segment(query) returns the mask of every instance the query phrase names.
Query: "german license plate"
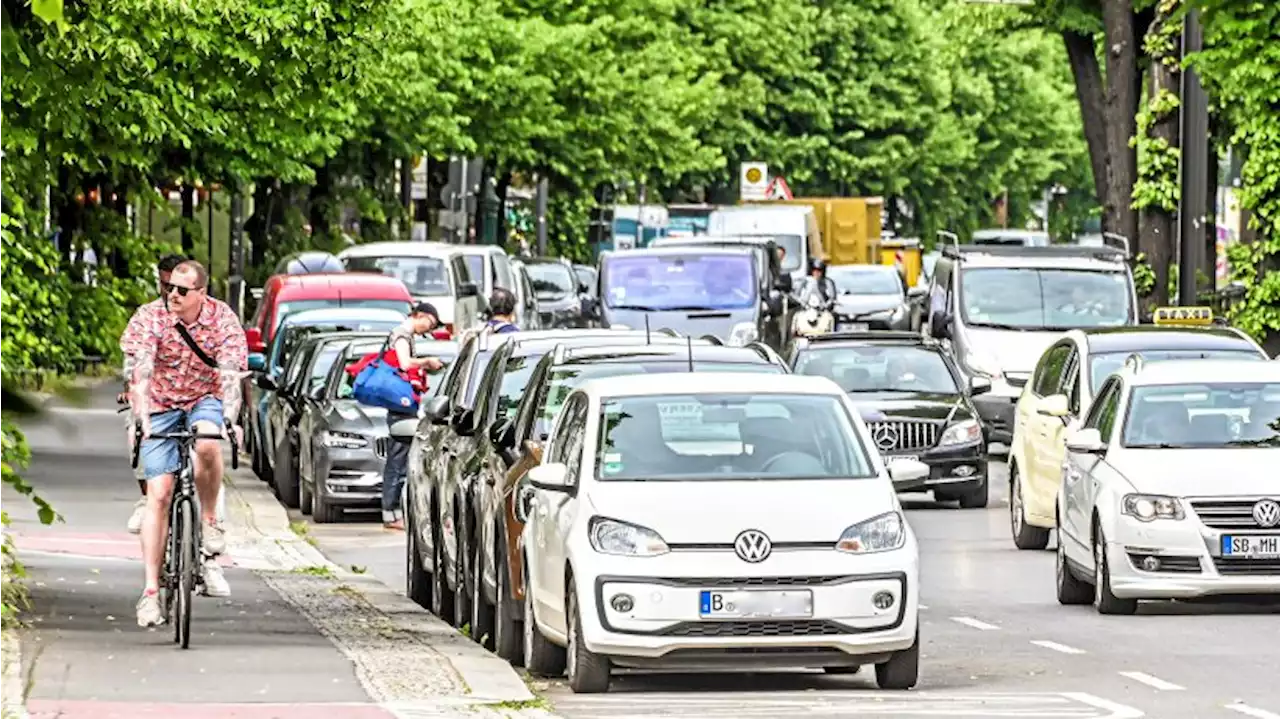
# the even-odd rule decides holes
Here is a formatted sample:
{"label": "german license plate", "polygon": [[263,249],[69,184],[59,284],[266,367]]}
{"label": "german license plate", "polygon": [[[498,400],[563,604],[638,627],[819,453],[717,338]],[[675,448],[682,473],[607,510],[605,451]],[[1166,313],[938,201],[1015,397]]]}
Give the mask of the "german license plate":
{"label": "german license plate", "polygon": [[1254,558],[1280,558],[1280,535],[1249,535],[1237,536],[1227,535],[1222,537],[1222,556],[1227,557]]}
{"label": "german license plate", "polygon": [[896,455],[887,455],[883,458],[886,464],[891,464],[894,462],[904,460],[910,460],[919,461],[919,455],[907,454],[898,454]]}
{"label": "german license plate", "polygon": [[853,323],[845,322],[843,323],[839,323],[838,327],[838,331],[857,332],[865,332],[869,330],[869,323],[861,323],[855,322]]}
{"label": "german license plate", "polygon": [[812,590],[762,591],[725,591],[705,590],[700,592],[700,617],[706,619],[769,618],[810,618],[813,612]]}

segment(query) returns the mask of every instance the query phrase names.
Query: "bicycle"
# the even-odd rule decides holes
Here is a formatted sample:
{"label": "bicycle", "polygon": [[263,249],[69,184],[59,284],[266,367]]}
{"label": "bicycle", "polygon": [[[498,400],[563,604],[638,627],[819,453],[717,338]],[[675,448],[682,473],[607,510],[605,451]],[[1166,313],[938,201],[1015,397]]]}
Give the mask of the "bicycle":
{"label": "bicycle", "polygon": [[[191,600],[193,592],[204,585],[200,551],[202,537],[201,508],[195,486],[193,465],[191,458],[195,442],[203,439],[218,440],[229,439],[231,445],[232,469],[237,469],[239,449],[231,419],[224,419],[227,436],[184,431],[151,434],[148,439],[161,440],[170,439],[180,442],[179,468],[175,473],[176,480],[168,515],[168,536],[160,586],[161,611],[166,622],[172,622],[174,629],[174,642],[187,650],[190,640]],[[135,469],[138,465],[142,441],[141,423],[135,423],[132,464]]]}

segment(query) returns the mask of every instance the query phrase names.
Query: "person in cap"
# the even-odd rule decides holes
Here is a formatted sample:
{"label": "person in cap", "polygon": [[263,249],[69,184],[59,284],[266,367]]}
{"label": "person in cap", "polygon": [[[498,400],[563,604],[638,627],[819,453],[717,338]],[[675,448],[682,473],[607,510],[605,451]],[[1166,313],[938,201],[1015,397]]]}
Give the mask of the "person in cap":
{"label": "person in cap", "polygon": [[[416,357],[413,349],[416,336],[428,334],[441,325],[437,309],[432,304],[425,302],[419,302],[414,305],[405,321],[390,333],[389,346],[395,353],[397,367],[408,372],[415,370],[437,371],[444,366],[439,358],[434,356]],[[383,476],[381,504],[384,528],[403,531],[404,526],[401,514],[401,495],[407,472],[409,446],[407,442],[391,441],[388,446]],[[402,420],[414,419],[415,415],[388,411],[386,419],[389,427]]]}

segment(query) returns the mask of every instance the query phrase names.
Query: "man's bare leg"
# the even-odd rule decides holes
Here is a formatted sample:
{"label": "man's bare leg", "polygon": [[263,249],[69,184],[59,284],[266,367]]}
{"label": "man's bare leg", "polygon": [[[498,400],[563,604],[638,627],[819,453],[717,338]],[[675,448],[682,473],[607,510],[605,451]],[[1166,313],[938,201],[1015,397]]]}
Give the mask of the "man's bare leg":
{"label": "man's bare leg", "polygon": [[165,474],[150,480],[147,495],[147,511],[143,521],[140,533],[145,575],[145,590],[158,590],[161,569],[166,547],[168,524],[168,514],[174,479],[173,474]]}
{"label": "man's bare leg", "polygon": [[[195,446],[195,482],[202,510],[203,520],[207,523],[215,521],[217,517],[217,502],[223,474],[223,461],[220,442],[213,440],[198,440]],[[202,421],[195,423],[195,431],[200,434],[220,434],[222,429],[211,423]]]}

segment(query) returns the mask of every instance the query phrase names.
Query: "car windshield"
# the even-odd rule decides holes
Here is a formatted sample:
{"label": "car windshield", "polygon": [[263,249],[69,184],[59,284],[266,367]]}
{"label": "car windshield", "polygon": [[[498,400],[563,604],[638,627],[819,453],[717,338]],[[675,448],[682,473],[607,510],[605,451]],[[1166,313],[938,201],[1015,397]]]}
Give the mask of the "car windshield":
{"label": "car windshield", "polygon": [[881,345],[871,346],[812,348],[802,353],[795,369],[796,374],[823,376],[831,379],[844,390],[851,393],[890,392],[906,392],[954,395],[960,392],[954,377],[938,351],[922,347]]}
{"label": "car windshield", "polygon": [[577,278],[569,267],[560,263],[548,262],[537,262],[526,265],[536,297],[541,300],[558,300],[576,293]]}
{"label": "car windshield", "polygon": [[[688,371],[687,359],[678,360],[587,363],[563,366],[553,370],[548,381],[548,389],[543,395],[538,417],[549,427],[559,413],[569,395],[583,383],[589,380],[627,375],[648,374],[680,373]],[[762,373],[784,374],[787,370],[776,365],[762,362],[756,363],[736,363],[695,361],[694,366],[695,371]]]}
{"label": "car windshield", "polygon": [[349,271],[372,271],[401,280],[413,296],[442,296],[451,294],[448,276],[443,259],[432,257],[398,256],[384,256],[380,257],[349,257],[344,260]]}
{"label": "car windshield", "polygon": [[815,479],[840,479],[873,477],[872,464],[856,434],[849,414],[840,398],[820,395],[712,393],[650,396],[606,399],[602,405],[596,476],[603,481]]}
{"label": "car windshield", "polygon": [[1126,359],[1135,354],[1140,355],[1145,362],[1155,362],[1172,360],[1193,359],[1266,360],[1256,350],[1242,348],[1234,350],[1217,349],[1203,350],[1151,350],[1103,353],[1090,356],[1090,380],[1092,391],[1096,393],[1098,389],[1109,376],[1122,368]]}
{"label": "car windshield", "polygon": [[1075,270],[1013,268],[970,268],[962,272],[960,300],[964,323],[970,327],[1029,330],[1058,330],[1125,325],[1132,316],[1129,280],[1125,273]]}
{"label": "car windshield", "polygon": [[751,255],[708,255],[693,252],[686,254],[675,254],[628,256],[620,255],[609,258],[604,267],[604,296],[608,307],[649,311],[674,310],[692,311],[705,310],[740,309],[756,306],[757,301],[755,268]]}
{"label": "car windshield", "polygon": [[891,267],[886,269],[859,267],[830,266],[827,271],[827,275],[834,283],[840,294],[845,295],[903,295],[902,285],[895,269]]}
{"label": "car windshield", "polygon": [[1123,446],[1130,448],[1175,448],[1280,447],[1280,383],[1248,383],[1214,382],[1138,387],[1133,390],[1123,432]]}
{"label": "car windshield", "polygon": [[280,303],[277,308],[275,329],[278,330],[288,316],[307,310],[339,308],[368,308],[389,309],[408,314],[410,303],[404,300],[394,299],[366,299],[338,298],[297,300]]}

